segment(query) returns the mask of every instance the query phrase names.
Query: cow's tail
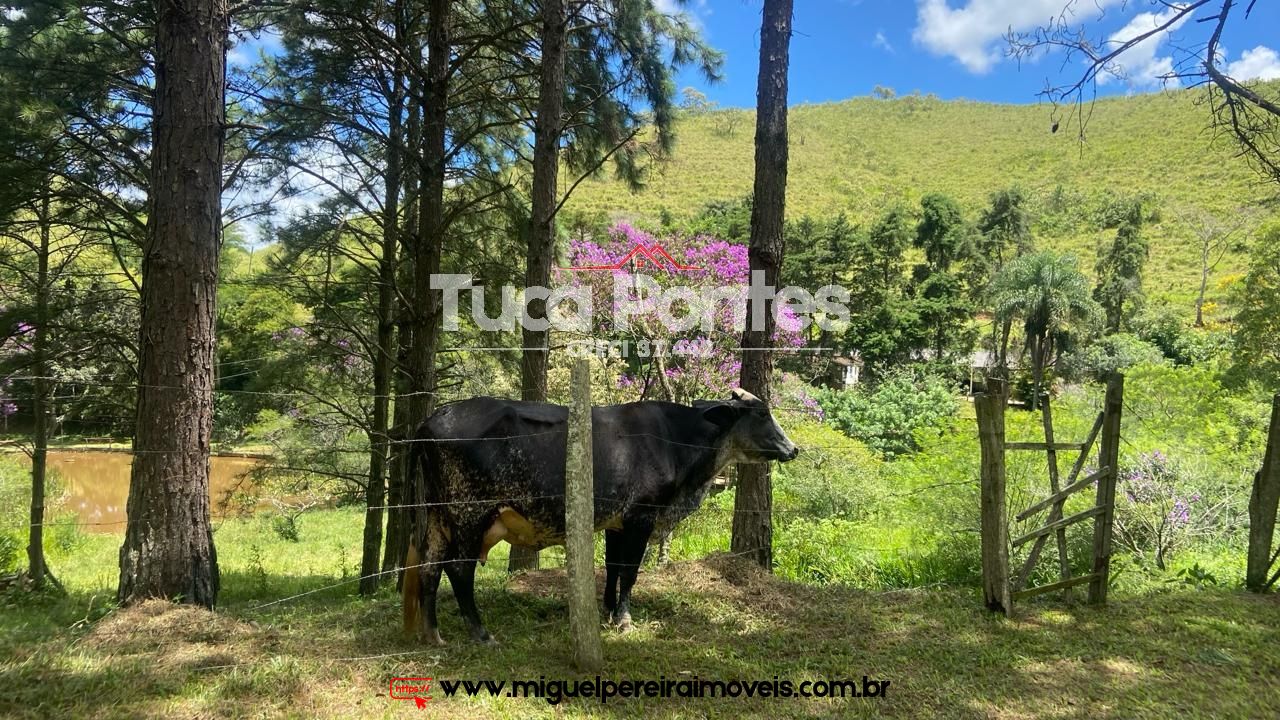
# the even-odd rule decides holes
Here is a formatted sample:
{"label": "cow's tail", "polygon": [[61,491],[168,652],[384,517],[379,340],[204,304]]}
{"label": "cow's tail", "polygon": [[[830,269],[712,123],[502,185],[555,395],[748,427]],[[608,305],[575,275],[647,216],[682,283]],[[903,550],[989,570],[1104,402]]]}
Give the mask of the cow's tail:
{"label": "cow's tail", "polygon": [[419,579],[419,567],[422,561],[415,540],[411,538],[407,549],[405,569],[402,584],[402,603],[404,630],[405,634],[412,636],[420,625],[421,603],[421,585]]}

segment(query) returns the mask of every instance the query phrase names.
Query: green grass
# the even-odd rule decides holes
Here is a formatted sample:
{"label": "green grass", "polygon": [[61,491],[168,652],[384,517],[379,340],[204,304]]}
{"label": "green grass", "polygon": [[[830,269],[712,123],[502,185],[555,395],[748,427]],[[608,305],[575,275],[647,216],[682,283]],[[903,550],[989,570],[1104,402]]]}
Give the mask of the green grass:
{"label": "green grass", "polygon": [[[973,219],[993,191],[1017,184],[1032,194],[1040,219],[1035,232],[1041,244],[1079,254],[1090,271],[1097,243],[1115,234],[1090,223],[1047,217],[1049,198],[1060,188],[1065,201],[1061,216],[1079,219],[1110,198],[1150,193],[1157,199],[1162,220],[1146,230],[1151,246],[1148,293],[1185,304],[1196,288],[1199,257],[1189,229],[1179,219],[1179,212],[1194,207],[1232,216],[1239,207],[1275,201],[1276,186],[1264,183],[1227,142],[1216,142],[1207,130],[1207,112],[1196,90],[1100,100],[1093,109],[1085,143],[1080,144],[1075,127],[1066,125],[1056,134],[1050,132],[1050,107],[1043,105],[1010,105],[917,98],[886,101],[862,97],[836,103],[804,104],[791,108],[787,208],[788,218],[844,212],[864,224],[896,202],[916,203],[923,194],[937,191],[955,196]],[[688,218],[710,201],[737,199],[751,192],[754,113],[744,110],[726,110],[683,118],[677,125],[677,147],[672,157],[653,174],[645,190],[634,194],[607,177],[582,183],[569,208],[593,215],[656,221],[663,210]],[[1219,267],[1217,279],[1239,270],[1243,259],[1236,255]],[[728,114],[742,116],[733,135],[722,131]],[[1212,288],[1215,302],[1225,297],[1217,288]]]}
{"label": "green grass", "polygon": [[[1121,462],[1157,448],[1186,464],[1188,486],[1233,507],[1221,530],[1178,552],[1164,573],[1119,550],[1114,558],[1110,604],[1106,608],[1068,607],[1056,595],[1021,605],[1011,621],[985,612],[977,589],[976,452],[970,406],[937,434],[922,434],[920,451],[887,462],[826,425],[785,418],[789,433],[806,451],[774,474],[776,577],[716,554],[729,547],[733,490],[714,496],[675,533],[670,567],[646,569],[636,589],[634,633],[605,632],[606,678],[806,679],[870,677],[892,681],[887,698],[850,700],[618,699],[607,705],[575,699],[555,708],[536,699],[443,697],[438,687],[428,715],[434,717],[1032,717],[1271,717],[1280,707],[1280,598],[1243,593],[1243,506],[1253,469],[1260,463],[1267,404],[1256,398],[1231,396],[1202,368],[1133,367],[1127,378]],[[489,628],[502,642],[496,649],[471,644],[447,589],[440,600],[445,648],[425,647],[400,635],[399,600],[389,588],[371,599],[355,595],[362,514],[350,508],[308,511],[297,519],[298,543],[284,538],[272,513],[217,522],[216,539],[223,582],[218,613],[156,604],[120,611],[112,608],[121,535],[90,534],[57,525],[49,542],[51,565],[71,592],[68,597],[0,592],[0,717],[402,717],[419,711],[385,696],[392,676],[512,679],[573,679],[560,569],[507,578],[505,544],[478,574],[478,600]],[[1061,441],[1084,437],[1098,409],[1099,387],[1071,388],[1055,399],[1055,424]],[[1024,507],[1047,491],[1043,457],[1025,452],[1009,460],[1010,508]],[[26,471],[10,458],[0,458],[0,523],[22,524]],[[1010,410],[1009,440],[1038,440],[1039,416]],[[1068,537],[1076,573],[1087,568],[1091,529],[1081,524]],[[1197,566],[1217,579],[1201,588],[1181,582],[1178,572]],[[1038,565],[1036,584],[1056,580],[1056,565],[1049,556]],[[563,563],[560,548],[542,554],[549,567]]]}
{"label": "green grass", "polygon": [[[818,587],[764,576],[737,561],[716,557],[645,571],[636,589],[636,632],[604,632],[607,678],[835,678],[868,676],[892,681],[886,699],[814,700],[711,699],[573,700],[555,708],[538,699],[446,699],[436,687],[430,717],[996,717],[1269,717],[1280,712],[1280,603],[1275,596],[1258,597],[1232,589],[1198,590],[1162,583],[1117,590],[1107,608],[1063,607],[1054,600],[1025,606],[1012,621],[989,615],[974,589],[867,591],[836,585]],[[216,532],[223,587],[218,614],[154,603],[122,611],[110,609],[119,535],[89,535],[67,555],[55,553],[54,566],[71,592],[67,598],[9,592],[0,598],[0,717],[402,717],[419,711],[385,696],[391,676],[573,679],[560,570],[551,569],[508,580],[501,551],[480,571],[478,601],[499,647],[482,647],[469,642],[448,591],[442,598],[442,630],[450,645],[426,648],[400,636],[398,599],[388,590],[370,599],[354,596],[354,582],[269,605],[277,600],[353,579],[360,513],[336,509],[304,515],[299,543],[283,541],[262,518],[225,521]],[[710,550],[710,541],[678,551]]]}

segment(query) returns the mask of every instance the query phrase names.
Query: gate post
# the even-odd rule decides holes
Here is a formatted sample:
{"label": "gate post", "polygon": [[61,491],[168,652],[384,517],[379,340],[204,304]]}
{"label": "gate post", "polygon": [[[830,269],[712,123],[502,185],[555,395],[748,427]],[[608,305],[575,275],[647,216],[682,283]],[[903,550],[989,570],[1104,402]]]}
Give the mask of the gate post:
{"label": "gate post", "polygon": [[1011,612],[1006,508],[1005,497],[1006,474],[1005,469],[1005,423],[1006,387],[1003,380],[988,379],[986,391],[975,396],[975,403],[981,452],[980,483],[981,558],[984,601],[987,609],[1007,615]]}
{"label": "gate post", "polygon": [[1262,468],[1255,476],[1249,504],[1249,540],[1247,561],[1246,588],[1255,592],[1264,592],[1275,580],[1274,576],[1269,583],[1267,574],[1273,564],[1272,547],[1278,507],[1280,503],[1280,450],[1280,393],[1274,397],[1266,451]]}
{"label": "gate post", "polygon": [[599,617],[595,597],[594,552],[594,498],[590,369],[588,359],[580,358],[574,361],[571,374],[572,401],[568,421],[565,486],[566,558],[570,631],[572,638],[574,664],[583,672],[598,672],[603,664]]}
{"label": "gate post", "polygon": [[1103,508],[1095,522],[1093,550],[1093,578],[1089,583],[1088,600],[1089,604],[1105,604],[1107,596],[1113,529],[1115,496],[1119,466],[1118,458],[1123,401],[1124,376],[1115,372],[1108,378],[1105,395],[1098,465],[1109,469],[1098,480],[1096,505]]}

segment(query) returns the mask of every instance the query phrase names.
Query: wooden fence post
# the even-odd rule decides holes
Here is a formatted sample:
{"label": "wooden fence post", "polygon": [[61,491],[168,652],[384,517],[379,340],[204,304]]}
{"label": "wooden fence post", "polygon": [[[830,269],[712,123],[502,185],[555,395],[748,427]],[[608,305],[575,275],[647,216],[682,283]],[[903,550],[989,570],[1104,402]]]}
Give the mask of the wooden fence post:
{"label": "wooden fence post", "polygon": [[1255,592],[1262,592],[1275,582],[1275,577],[1268,579],[1267,574],[1275,560],[1272,551],[1274,531],[1280,499],[1280,393],[1274,397],[1266,451],[1262,468],[1255,476],[1249,504],[1249,540],[1246,579],[1246,588]]}
{"label": "wooden fence post", "polygon": [[1095,505],[1103,509],[1095,522],[1093,550],[1093,578],[1089,583],[1088,600],[1089,604],[1105,604],[1107,596],[1113,530],[1115,497],[1119,466],[1118,461],[1123,400],[1124,375],[1116,373],[1108,377],[1103,411],[1104,415],[1100,441],[1098,466],[1108,470],[1099,478]]}
{"label": "wooden fence post", "polygon": [[594,499],[590,365],[587,359],[581,358],[574,361],[571,375],[572,403],[569,414],[566,463],[565,503],[566,523],[566,560],[570,630],[573,644],[573,660],[578,669],[585,672],[599,672],[603,663],[599,616],[595,598],[594,557]]}
{"label": "wooden fence post", "polygon": [[1011,611],[1007,533],[1008,529],[1005,502],[1005,424],[1004,419],[1006,396],[1004,381],[988,379],[986,392],[975,396],[975,402],[981,453],[980,488],[982,570],[984,601],[988,609],[1008,615]]}

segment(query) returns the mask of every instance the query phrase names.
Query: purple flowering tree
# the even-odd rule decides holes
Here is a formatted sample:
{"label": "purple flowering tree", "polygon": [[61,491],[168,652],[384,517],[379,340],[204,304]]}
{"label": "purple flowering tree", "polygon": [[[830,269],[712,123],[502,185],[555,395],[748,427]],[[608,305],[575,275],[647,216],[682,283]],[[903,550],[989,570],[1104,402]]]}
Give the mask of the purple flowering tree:
{"label": "purple flowering tree", "polygon": [[[613,360],[617,386],[625,397],[666,399],[686,403],[696,398],[725,397],[738,383],[741,370],[741,328],[734,322],[746,314],[745,289],[750,279],[747,247],[706,235],[658,237],[624,222],[612,226],[605,241],[573,240],[570,244],[570,266],[584,270],[560,270],[558,282],[590,289],[593,304],[592,339],[628,342],[628,352]],[[657,307],[630,315],[626,328],[614,322],[619,305],[614,284],[636,275],[649,276],[661,290],[682,286],[698,292],[724,288],[726,297],[710,306],[714,322],[708,330],[700,321],[687,330],[672,330]],[[784,308],[779,320],[774,342],[781,348],[804,347],[805,339],[796,316]],[[671,304],[671,315],[679,319],[694,311],[700,317],[708,310],[680,299]],[[646,290],[632,282],[622,302],[642,301]],[[730,288],[743,288],[741,298],[728,298]]]}
{"label": "purple flowering tree", "polygon": [[1142,453],[1129,467],[1123,467],[1118,478],[1114,532],[1115,542],[1142,558],[1152,557],[1157,568],[1164,570],[1168,559],[1178,550],[1196,539],[1209,535],[1221,526],[1227,503],[1210,499],[1193,487],[1184,468],[1163,452],[1156,450],[1149,453]]}

